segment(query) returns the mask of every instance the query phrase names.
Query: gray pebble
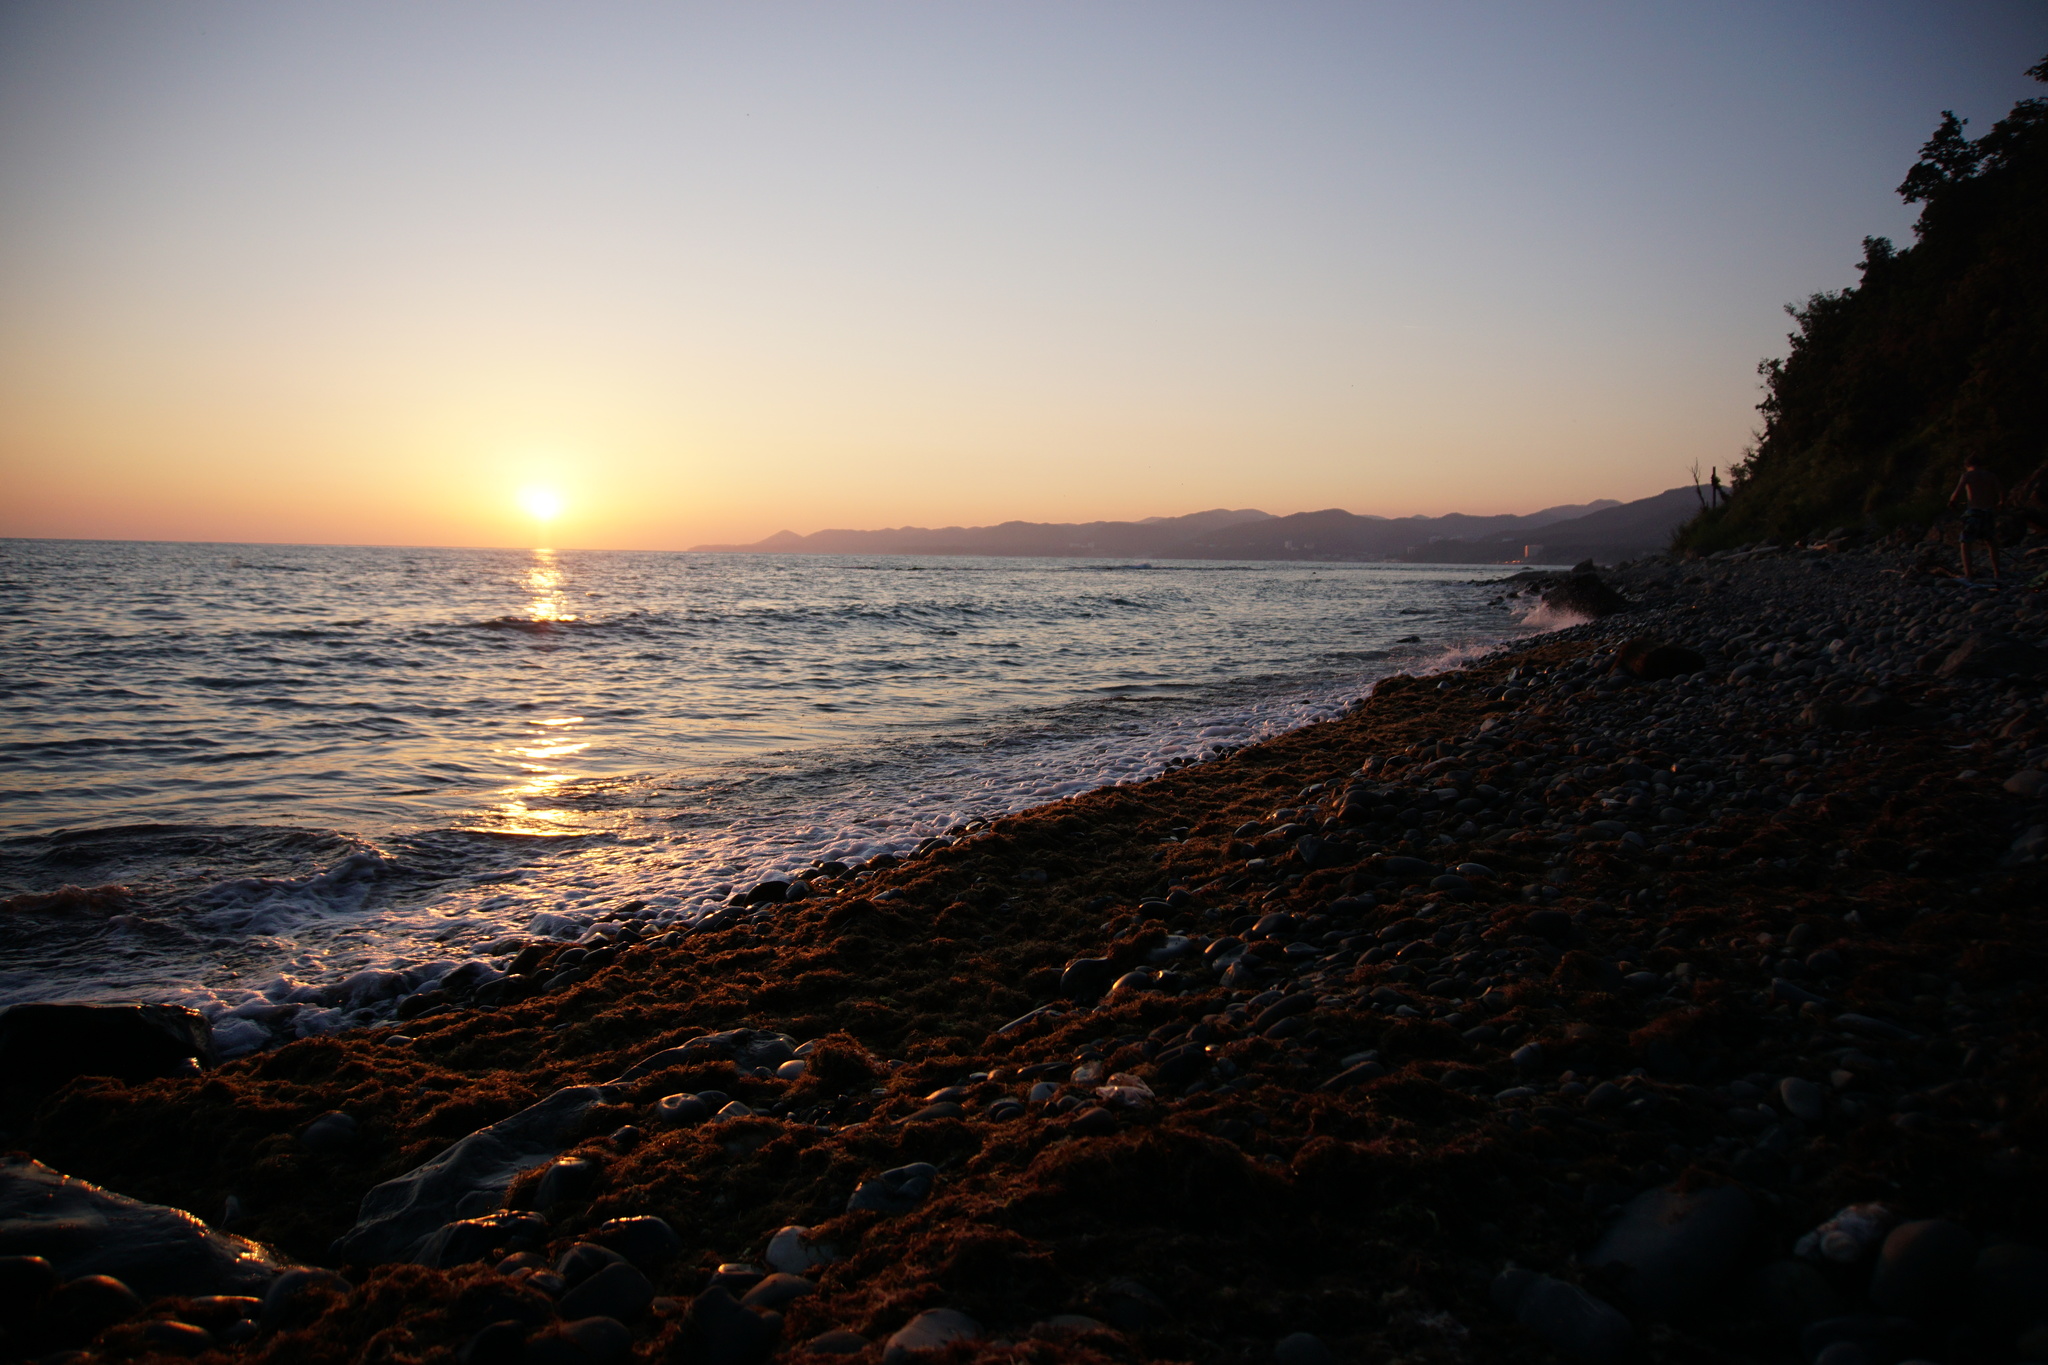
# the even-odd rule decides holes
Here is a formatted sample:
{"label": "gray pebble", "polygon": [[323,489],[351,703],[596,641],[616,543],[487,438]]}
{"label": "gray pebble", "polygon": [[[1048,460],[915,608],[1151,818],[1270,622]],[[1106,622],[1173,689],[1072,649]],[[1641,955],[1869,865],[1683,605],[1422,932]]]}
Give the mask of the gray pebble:
{"label": "gray pebble", "polygon": [[941,1308],[920,1313],[891,1336],[886,1343],[883,1358],[886,1365],[903,1361],[910,1353],[940,1349],[954,1341],[977,1339],[981,1333],[981,1327],[974,1319],[959,1311]]}

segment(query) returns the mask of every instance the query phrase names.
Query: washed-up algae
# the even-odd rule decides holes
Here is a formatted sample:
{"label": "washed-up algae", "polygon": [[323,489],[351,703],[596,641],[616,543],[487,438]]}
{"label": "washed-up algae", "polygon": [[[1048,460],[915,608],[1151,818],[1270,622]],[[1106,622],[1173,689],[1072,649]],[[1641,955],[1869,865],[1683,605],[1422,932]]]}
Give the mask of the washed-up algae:
{"label": "washed-up algae", "polygon": [[[1596,689],[1512,699],[1515,678],[1561,672],[1612,644],[1590,627],[1432,679],[1392,679],[1350,714],[1214,760],[1002,819],[985,832],[725,926],[634,943],[586,979],[531,998],[292,1044],[185,1081],[83,1081],[7,1115],[33,1156],[125,1193],[210,1214],[237,1200],[240,1232],[317,1263],[354,1221],[363,1192],[562,1087],[610,1081],[642,1058],[726,1028],[764,1029],[819,1043],[798,1080],[743,1074],[729,1060],[693,1060],[621,1083],[565,1153],[598,1165],[595,1187],[546,1210],[551,1252],[616,1218],[654,1214],[681,1234],[635,1348],[650,1359],[689,1358],[683,1306],[727,1262],[758,1261],[776,1229],[801,1224],[838,1255],[781,1314],[782,1351],[836,1328],[879,1342],[924,1309],[962,1309],[986,1330],[949,1354],[1037,1360],[1266,1358],[1279,1337],[1313,1331],[1343,1358],[1537,1359],[1552,1350],[1488,1303],[1489,1281],[1510,1260],[1604,1287],[1573,1266],[1627,1196],[1648,1186],[1742,1184],[1760,1208],[1752,1265],[1846,1204],[1873,1199],[2031,1242],[2043,1224],[2040,865],[2011,859],[2011,801],[1958,765],[1992,761],[1980,736],[1945,721],[1828,737],[1821,757],[1797,689],[1742,722],[1750,751],[1800,753],[1812,800],[1715,808],[1655,846],[1584,827],[1570,844],[1533,819],[1446,846],[1342,835],[1343,792],[1455,760],[1457,788],[1556,811],[1588,795],[1513,771],[1545,757],[1670,769],[1694,736],[1617,725]],[[292,1323],[221,1357],[314,1362],[446,1360],[505,1307],[506,1276],[483,1266],[344,1265],[354,1293],[309,1297]],[[1704,1309],[1645,1329],[1645,1350],[1677,1360],[1791,1358],[1783,1334],[1735,1280]],[[1879,1092],[1760,1152],[1730,1083],[1831,1069]],[[1259,940],[1238,980],[1188,958],[1155,961],[1174,935],[1217,940],[1276,910],[1313,924],[1316,941]],[[846,1211],[860,1182],[917,1161],[938,1168],[934,1192],[907,1214]],[[1840,952],[1824,1006],[1781,986],[1786,940]],[[754,1115],[671,1129],[652,1116],[663,1094],[721,1091]],[[1161,969],[1094,1002],[1061,997],[1066,964],[1099,956],[1114,973]],[[339,1108],[360,1124],[352,1145],[314,1152],[296,1138],[310,1119]],[[1299,1026],[1253,1027],[1246,1000],[1308,994]],[[1559,1088],[1564,1073],[1613,1081],[1606,1101]],[[1023,1100],[1041,1079],[1077,1099],[1068,1109]],[[532,1207],[542,1171],[513,1182],[507,1206]],[[147,1345],[115,1332],[101,1353],[140,1360]],[[1910,700],[1939,714],[1943,685],[1927,680]],[[1486,864],[1450,885],[1435,876],[1464,859]],[[1122,1075],[1152,1093],[1093,1096]],[[1440,981],[1413,965],[1467,958]],[[1305,857],[1313,829],[1340,846]]]}

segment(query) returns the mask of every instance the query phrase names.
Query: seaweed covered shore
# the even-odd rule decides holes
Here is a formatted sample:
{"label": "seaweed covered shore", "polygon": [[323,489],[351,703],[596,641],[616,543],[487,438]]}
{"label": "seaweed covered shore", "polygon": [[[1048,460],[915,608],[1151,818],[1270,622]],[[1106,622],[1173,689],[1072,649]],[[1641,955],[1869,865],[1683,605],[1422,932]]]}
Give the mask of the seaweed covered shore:
{"label": "seaweed covered shore", "polygon": [[[629,885],[590,943],[531,946],[503,979],[457,987],[392,1027],[301,1041],[192,1076],[5,1092],[5,1145],[68,1176],[195,1214],[303,1268],[212,1292],[89,1292],[17,1262],[0,1273],[11,1356],[106,1360],[558,1362],[970,1359],[1322,1363],[1331,1360],[2001,1361],[2048,1358],[2040,910],[2048,799],[2048,601],[1947,585],[1875,550],[1776,551],[1637,565],[1609,576],[1620,610],[1435,677],[1388,679],[1347,715],[1142,784],[1101,790],[1001,820],[911,858],[760,889],[691,931],[642,935]],[[32,1253],[33,1229],[9,1207],[0,1253]]]}

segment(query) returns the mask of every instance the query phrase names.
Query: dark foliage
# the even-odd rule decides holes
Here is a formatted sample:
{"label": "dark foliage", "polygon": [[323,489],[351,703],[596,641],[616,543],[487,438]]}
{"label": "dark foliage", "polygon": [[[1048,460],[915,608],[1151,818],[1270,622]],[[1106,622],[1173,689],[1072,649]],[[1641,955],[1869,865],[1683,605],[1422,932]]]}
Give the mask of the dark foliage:
{"label": "dark foliage", "polygon": [[[1764,431],[1735,474],[1732,501],[1697,516],[1676,537],[1679,548],[1708,551],[1759,540],[1783,540],[1823,533],[1836,526],[1883,528],[1938,518],[1965,458],[1977,454],[2010,486],[2026,485],[2048,459],[2048,204],[2048,98],[2020,102],[1981,139],[1967,138],[1964,121],[1948,111],[1898,189],[1905,201],[1923,205],[1912,246],[1898,250],[1885,238],[1866,238],[1859,285],[1787,307],[1797,324],[1787,356],[1762,362]],[[2027,73],[2048,82],[2048,60]]]}

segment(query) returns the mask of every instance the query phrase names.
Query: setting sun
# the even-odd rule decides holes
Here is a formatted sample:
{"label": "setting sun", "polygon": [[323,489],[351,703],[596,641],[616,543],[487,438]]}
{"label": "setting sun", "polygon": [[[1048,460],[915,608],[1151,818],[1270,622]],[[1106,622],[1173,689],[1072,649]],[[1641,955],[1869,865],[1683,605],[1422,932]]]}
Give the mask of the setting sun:
{"label": "setting sun", "polygon": [[519,503],[529,516],[543,522],[550,521],[559,515],[563,509],[563,499],[557,491],[544,487],[528,487],[519,493]]}

